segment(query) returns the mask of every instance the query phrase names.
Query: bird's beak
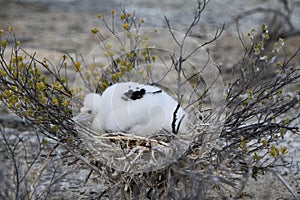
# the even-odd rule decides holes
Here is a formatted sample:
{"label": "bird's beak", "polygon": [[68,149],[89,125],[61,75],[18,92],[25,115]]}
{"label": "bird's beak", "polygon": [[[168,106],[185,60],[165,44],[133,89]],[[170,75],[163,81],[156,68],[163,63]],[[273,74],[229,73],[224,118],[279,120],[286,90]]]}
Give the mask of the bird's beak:
{"label": "bird's beak", "polygon": [[88,122],[92,120],[94,118],[92,116],[82,113],[81,113],[77,115],[72,118],[73,121],[78,122]]}

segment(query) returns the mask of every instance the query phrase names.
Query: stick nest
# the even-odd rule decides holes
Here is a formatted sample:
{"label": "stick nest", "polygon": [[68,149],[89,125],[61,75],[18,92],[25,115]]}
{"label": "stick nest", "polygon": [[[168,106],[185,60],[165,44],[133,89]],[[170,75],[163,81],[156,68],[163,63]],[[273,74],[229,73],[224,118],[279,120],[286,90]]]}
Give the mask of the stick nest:
{"label": "stick nest", "polygon": [[127,134],[120,132],[108,133],[100,134],[89,129],[83,124],[77,124],[77,128],[79,135],[82,139],[83,143],[95,160],[99,161],[104,165],[109,166],[119,171],[133,173],[147,172],[160,169],[177,160],[188,148],[191,141],[189,139],[192,133],[176,135],[163,130],[159,131],[151,135],[145,136],[139,136],[131,134]]}

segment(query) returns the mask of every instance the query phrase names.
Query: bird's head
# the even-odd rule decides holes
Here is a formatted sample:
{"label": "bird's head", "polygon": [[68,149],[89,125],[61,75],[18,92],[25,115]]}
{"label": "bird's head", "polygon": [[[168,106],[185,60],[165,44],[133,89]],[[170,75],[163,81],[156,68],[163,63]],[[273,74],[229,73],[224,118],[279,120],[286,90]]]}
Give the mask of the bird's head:
{"label": "bird's head", "polygon": [[90,122],[96,117],[98,109],[101,103],[101,97],[99,94],[93,93],[89,93],[85,98],[83,103],[83,107],[80,109],[80,113],[72,118],[74,121],[79,122]]}

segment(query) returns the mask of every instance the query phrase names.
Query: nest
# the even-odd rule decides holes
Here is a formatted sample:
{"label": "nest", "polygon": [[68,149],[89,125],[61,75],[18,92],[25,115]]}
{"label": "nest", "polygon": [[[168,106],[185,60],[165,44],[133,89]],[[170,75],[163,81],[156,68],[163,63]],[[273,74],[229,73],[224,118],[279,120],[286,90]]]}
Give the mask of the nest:
{"label": "nest", "polygon": [[[234,196],[240,193],[246,182],[250,169],[246,160],[241,160],[232,152],[220,151],[222,144],[221,138],[215,136],[216,133],[207,126],[194,128],[189,133],[175,135],[162,130],[145,137],[119,132],[101,134],[88,129],[86,124],[77,124],[77,130],[87,150],[91,153],[93,161],[98,163],[101,168],[106,170],[110,169],[112,175],[108,175],[110,185],[118,184],[122,191],[127,188],[132,192],[136,186],[140,189],[138,195],[148,194],[151,196],[155,195],[167,197],[172,197],[173,193],[175,198],[188,195],[190,190],[196,190],[197,197],[201,198],[207,195],[207,191],[214,191],[212,196],[224,196],[226,192]],[[117,192],[114,197],[122,197]],[[174,187],[179,189],[175,192]],[[181,190],[178,188],[185,187]]]}
{"label": "nest", "polygon": [[151,135],[145,136],[139,136],[120,132],[106,133],[101,134],[91,130],[84,124],[77,123],[77,129],[82,141],[86,148],[92,155],[94,160],[101,162],[103,166],[108,166],[118,171],[132,173],[138,173],[154,171],[163,168],[178,159],[188,148],[190,144],[191,133],[181,134],[176,135],[168,132],[165,130],[161,130]]}

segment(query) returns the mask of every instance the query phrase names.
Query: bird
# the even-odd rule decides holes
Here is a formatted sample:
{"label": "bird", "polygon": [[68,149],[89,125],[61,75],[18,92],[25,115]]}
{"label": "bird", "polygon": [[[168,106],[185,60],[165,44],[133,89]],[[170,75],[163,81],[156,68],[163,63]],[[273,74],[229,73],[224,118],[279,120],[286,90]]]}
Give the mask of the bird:
{"label": "bird", "polygon": [[141,136],[145,136],[164,129],[171,133],[184,133],[187,131],[188,113],[181,107],[177,101],[160,88],[155,86],[142,84],[134,82],[120,82],[112,85],[105,89],[102,95],[95,93],[88,93],[85,97],[79,114],[72,118],[77,122],[89,122],[91,129],[98,132],[121,132],[130,133]]}

